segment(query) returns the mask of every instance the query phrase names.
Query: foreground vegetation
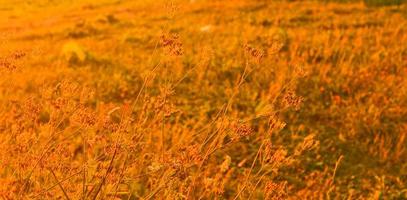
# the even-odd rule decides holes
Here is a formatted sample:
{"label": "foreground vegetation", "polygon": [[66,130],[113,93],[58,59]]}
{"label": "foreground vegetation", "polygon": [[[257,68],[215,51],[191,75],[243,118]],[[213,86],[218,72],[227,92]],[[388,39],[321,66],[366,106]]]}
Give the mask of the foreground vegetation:
{"label": "foreground vegetation", "polygon": [[41,0],[30,2],[0,1],[0,71],[0,198],[7,199],[292,199],[407,199],[407,44],[407,5],[383,6],[378,4],[372,7],[361,2],[345,3],[321,1],[172,1],[82,1],[76,0],[59,2]]}

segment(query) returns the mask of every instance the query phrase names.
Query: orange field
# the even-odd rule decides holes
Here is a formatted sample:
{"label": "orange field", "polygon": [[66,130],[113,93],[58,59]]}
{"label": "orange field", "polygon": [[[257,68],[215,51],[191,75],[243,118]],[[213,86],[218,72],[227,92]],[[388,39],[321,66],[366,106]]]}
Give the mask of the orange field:
{"label": "orange field", "polygon": [[0,0],[0,199],[274,199],[407,199],[407,5],[401,0],[302,0],[23,0]]}

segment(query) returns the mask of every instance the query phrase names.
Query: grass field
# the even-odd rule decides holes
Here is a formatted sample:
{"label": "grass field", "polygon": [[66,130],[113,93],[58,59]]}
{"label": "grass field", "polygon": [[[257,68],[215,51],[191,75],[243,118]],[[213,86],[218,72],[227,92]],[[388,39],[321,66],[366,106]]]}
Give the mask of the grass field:
{"label": "grass field", "polygon": [[0,199],[407,199],[407,5],[399,0],[382,1],[378,0],[351,1],[181,0],[97,0],[0,0]]}

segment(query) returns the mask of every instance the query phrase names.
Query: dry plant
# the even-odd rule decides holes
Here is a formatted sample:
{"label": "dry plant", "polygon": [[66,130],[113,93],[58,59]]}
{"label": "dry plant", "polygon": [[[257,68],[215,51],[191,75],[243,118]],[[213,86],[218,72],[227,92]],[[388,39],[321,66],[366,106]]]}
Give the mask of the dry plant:
{"label": "dry plant", "polygon": [[[296,2],[288,1],[269,2],[245,0],[230,1],[125,1],[104,3],[88,0],[81,2],[75,0],[73,4],[44,2],[28,4],[32,11],[17,3],[15,13],[11,12],[8,4],[0,5],[0,20],[9,19],[17,24],[0,27],[19,30],[5,43],[0,42],[0,199],[279,199],[402,199],[406,197],[406,115],[407,111],[406,46],[406,20],[401,13],[403,7],[368,8],[360,3],[343,4],[313,1]],[[32,56],[33,48],[41,48],[44,55]],[[48,12],[38,12],[43,6]],[[27,12],[26,16],[16,11]]]}

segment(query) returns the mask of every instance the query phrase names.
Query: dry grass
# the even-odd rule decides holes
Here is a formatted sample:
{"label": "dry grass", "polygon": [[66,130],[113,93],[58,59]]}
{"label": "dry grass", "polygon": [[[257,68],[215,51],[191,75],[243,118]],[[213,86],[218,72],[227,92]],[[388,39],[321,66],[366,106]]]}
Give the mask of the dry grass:
{"label": "dry grass", "polygon": [[407,34],[406,5],[382,7],[368,7],[360,2],[349,3],[306,1],[261,1],[247,0],[225,1],[91,1],[4,1],[0,2],[0,140],[0,199],[403,199],[407,198],[407,138]]}

